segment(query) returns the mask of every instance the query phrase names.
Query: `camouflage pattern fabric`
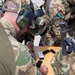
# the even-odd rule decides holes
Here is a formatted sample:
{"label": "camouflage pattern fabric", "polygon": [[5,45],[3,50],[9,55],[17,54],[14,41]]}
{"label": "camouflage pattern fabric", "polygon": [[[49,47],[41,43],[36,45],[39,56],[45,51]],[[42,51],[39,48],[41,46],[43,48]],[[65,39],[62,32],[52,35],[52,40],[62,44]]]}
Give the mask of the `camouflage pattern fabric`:
{"label": "camouflage pattern fabric", "polygon": [[[48,14],[51,20],[56,16],[57,12],[61,11],[65,14],[66,9],[64,8],[68,6],[67,4],[67,0],[49,0],[50,3],[49,4],[49,14]],[[46,6],[46,8],[47,8],[47,7]],[[47,0],[47,1],[48,1],[48,0]]]}
{"label": "camouflage pattern fabric", "polygon": [[75,27],[74,29],[75,23],[75,18],[74,14],[75,16],[74,10],[75,12],[74,8],[75,10],[75,1],[73,0],[68,0],[69,5],[68,6],[66,11],[66,15],[67,14],[65,18],[67,22],[67,24],[68,34],[73,37],[74,36],[75,38]]}
{"label": "camouflage pattern fabric", "polygon": [[56,75],[75,75],[75,55],[74,57],[75,53],[73,52],[65,56],[62,55],[62,50],[61,50],[55,54],[51,61],[51,66],[53,67],[54,73]]}
{"label": "camouflage pattern fabric", "polygon": [[[14,27],[9,21],[5,20],[2,18],[1,17],[0,22],[3,26],[5,30],[8,35],[8,37],[12,45],[14,52],[15,56],[16,68],[16,74],[14,75],[41,75],[41,74],[36,67],[35,61],[33,59],[30,54],[28,50],[29,50],[27,46],[23,45],[20,43],[15,39],[16,33],[16,31]],[[12,62],[13,62],[13,61],[12,60]]]}
{"label": "camouflage pattern fabric", "polygon": [[[49,17],[49,21],[51,21],[47,24],[48,26],[48,28],[46,34],[42,36],[42,39],[43,45],[47,45],[56,46],[60,46],[61,42],[60,44],[61,39],[60,36],[61,38],[60,33],[60,27],[59,26],[57,27],[54,22],[54,18],[58,17],[57,13],[59,13],[61,11],[63,14],[62,19],[59,20],[61,21],[66,18],[65,17],[66,12],[65,14],[67,8],[69,5],[67,2],[67,0],[46,0],[45,4],[44,5],[45,10],[44,8],[44,10],[46,15],[49,15],[46,17]],[[68,17],[67,15],[66,17]]]}
{"label": "camouflage pattern fabric", "polygon": [[[42,41],[44,44],[45,45],[58,46],[60,46],[60,39],[61,41],[60,36],[60,27],[59,26],[57,27],[54,22],[54,18],[58,17],[57,14],[57,12],[58,14],[61,10],[63,14],[63,18],[59,20],[62,21],[64,18],[66,9],[65,9],[68,5],[67,1],[65,0],[46,0],[46,3],[44,5],[45,10],[44,8],[45,12],[45,14],[49,16],[46,17],[50,22],[46,25],[48,25],[48,28],[46,34],[42,37]],[[47,18],[47,17],[48,17],[49,18]]]}
{"label": "camouflage pattern fabric", "polygon": [[[14,53],[13,49],[7,35],[1,24],[0,25],[0,75],[15,75],[16,66]],[[12,61],[13,61],[13,62],[12,63]]]}
{"label": "camouflage pattern fabric", "polygon": [[18,7],[16,8],[18,13],[20,12],[21,8],[21,0],[10,0]]}
{"label": "camouflage pattern fabric", "polygon": [[75,36],[74,29],[75,31],[74,24],[75,26],[74,21],[74,12],[73,14],[75,6],[74,5],[74,0],[46,0],[46,3],[44,4],[46,15],[48,15],[49,19],[50,23],[49,21],[48,28],[48,30],[44,36],[42,38],[43,45],[47,45],[60,46],[61,39],[60,36],[60,27],[56,27],[54,23],[54,18],[58,16],[56,14],[60,11],[62,11],[64,14],[63,19],[61,19],[59,20],[62,21],[64,19],[65,21],[66,19],[67,25],[67,32],[68,30],[67,35],[70,36]]}
{"label": "camouflage pattern fabric", "polygon": [[[70,14],[71,10],[70,12],[70,8],[69,3],[73,3],[74,5],[74,1],[72,0],[46,0],[45,7],[46,13],[50,18],[51,22],[54,18],[55,16],[56,18],[56,14],[60,11],[64,12],[63,13],[63,15],[62,19],[66,19],[65,20],[71,17]],[[46,5],[47,4],[49,5]]]}
{"label": "camouflage pattern fabric", "polygon": [[[66,56],[64,56],[62,55],[62,50],[61,50],[54,55],[50,63],[51,63],[51,66],[52,66],[54,73],[54,75],[75,75],[75,52],[72,52],[69,54],[66,55]],[[65,15],[67,14],[65,12],[66,12],[66,9],[68,6],[67,0],[46,0],[50,2],[48,7],[49,7],[49,9],[47,8],[46,12],[47,11],[46,14],[48,14],[49,17],[50,17],[50,21],[54,32],[57,37],[57,38],[55,36],[56,40],[57,40],[58,37],[58,35],[60,36],[60,28],[57,27],[56,28],[53,21],[54,17],[56,17],[57,12],[62,11],[64,13],[63,19],[65,19]],[[69,15],[67,15],[67,19],[69,17]],[[52,37],[53,41],[55,40]],[[57,33],[57,32],[59,32]],[[59,33],[59,34],[58,34]]]}

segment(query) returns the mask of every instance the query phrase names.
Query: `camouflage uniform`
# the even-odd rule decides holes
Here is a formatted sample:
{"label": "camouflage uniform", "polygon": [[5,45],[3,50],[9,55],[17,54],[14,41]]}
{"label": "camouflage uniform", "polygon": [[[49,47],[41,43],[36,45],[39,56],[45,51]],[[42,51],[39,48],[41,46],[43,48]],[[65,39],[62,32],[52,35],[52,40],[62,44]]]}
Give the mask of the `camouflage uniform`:
{"label": "camouflage uniform", "polygon": [[32,58],[28,50],[30,50],[26,47],[28,46],[23,45],[20,43],[15,39],[16,33],[16,31],[13,25],[8,21],[1,18],[0,21],[0,22],[3,26],[5,30],[8,35],[9,41],[10,39],[11,44],[13,47],[14,52],[15,56],[16,66],[16,74],[14,75],[41,75],[41,73],[37,70],[35,62]]}
{"label": "camouflage uniform", "polygon": [[[16,67],[16,71],[15,75],[41,75],[41,74],[36,66],[36,62],[34,60],[31,56],[29,52],[29,51],[28,47],[22,44],[15,39],[16,35],[16,30],[10,21],[4,20],[6,19],[1,18],[0,21],[0,22],[2,25],[4,29],[7,34],[13,48],[15,57]],[[17,2],[17,1],[18,0],[14,1]],[[19,1],[20,1],[21,0],[19,0]],[[12,62],[13,62],[13,61],[12,60]]]}
{"label": "camouflage uniform", "polygon": [[[58,17],[57,14],[58,12],[62,11],[65,16],[65,10],[66,12],[65,7],[69,6],[68,5],[66,1],[65,3],[65,0],[46,0],[46,3],[44,4],[45,8],[45,14],[49,16],[45,17],[48,19],[48,21],[51,21],[46,25],[48,25],[48,29],[46,33],[42,38],[42,42],[43,41],[45,45],[56,45],[54,44],[56,41],[60,42],[60,27],[56,27],[56,25],[54,23],[54,18],[57,17]],[[64,15],[62,19],[60,19],[61,22],[64,18]],[[56,44],[58,46],[61,44]],[[49,18],[47,18],[47,17],[48,17]]]}
{"label": "camouflage uniform", "polygon": [[75,75],[75,55],[74,57],[75,53],[73,51],[72,53],[65,55],[67,56],[63,56],[62,54],[62,50],[61,50],[55,54],[51,61],[51,66],[53,67],[54,73],[56,75]]}
{"label": "camouflage uniform", "polygon": [[[56,53],[53,57],[50,63],[51,63],[51,65],[53,69],[55,75],[75,75],[75,52],[71,52],[71,53],[66,55],[62,55],[62,50],[58,50],[60,51]],[[52,20],[56,15],[56,13],[60,11],[61,10],[64,14],[63,19],[69,19],[68,18],[69,18],[67,15],[67,18],[64,18],[66,17],[66,13],[64,12],[66,12],[66,8],[67,8],[69,4],[68,5],[67,0],[47,0],[47,2],[51,2],[49,4],[49,11],[48,9],[46,10],[48,15],[49,16],[52,23],[53,23]],[[56,28],[54,24],[52,24],[53,28],[54,31],[57,36],[58,36],[57,31],[59,34],[60,35],[58,28]],[[48,10],[48,11],[47,12],[47,10]],[[70,37],[70,36],[69,35],[69,37]]]}

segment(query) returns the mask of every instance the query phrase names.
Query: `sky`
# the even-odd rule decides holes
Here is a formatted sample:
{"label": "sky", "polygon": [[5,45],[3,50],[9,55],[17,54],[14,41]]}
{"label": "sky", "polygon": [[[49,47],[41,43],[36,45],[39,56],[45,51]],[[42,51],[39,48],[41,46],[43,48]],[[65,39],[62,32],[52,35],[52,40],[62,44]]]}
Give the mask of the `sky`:
{"label": "sky", "polygon": [[43,0],[32,0],[32,2],[39,6],[43,4],[44,3]]}

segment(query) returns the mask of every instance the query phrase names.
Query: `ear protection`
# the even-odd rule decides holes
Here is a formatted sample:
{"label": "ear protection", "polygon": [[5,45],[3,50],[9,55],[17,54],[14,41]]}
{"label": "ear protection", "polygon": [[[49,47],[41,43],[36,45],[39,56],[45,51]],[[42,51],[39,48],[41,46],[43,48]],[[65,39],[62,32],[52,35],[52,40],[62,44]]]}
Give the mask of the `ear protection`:
{"label": "ear protection", "polygon": [[27,26],[32,24],[33,16],[33,14],[31,10],[29,9],[25,10],[24,8],[23,11],[22,9],[18,15],[17,19],[16,20],[17,25],[22,29],[26,27],[27,27]]}
{"label": "ear protection", "polygon": [[30,1],[30,5],[25,4],[23,5],[23,9],[20,11],[16,20],[16,22],[19,28],[23,29],[24,28],[28,26],[31,26],[33,24],[32,21],[33,20],[37,19],[36,18],[41,16],[45,14],[44,13],[42,9],[35,10],[37,11],[35,13],[34,11],[34,7],[32,2],[31,1],[31,0]]}

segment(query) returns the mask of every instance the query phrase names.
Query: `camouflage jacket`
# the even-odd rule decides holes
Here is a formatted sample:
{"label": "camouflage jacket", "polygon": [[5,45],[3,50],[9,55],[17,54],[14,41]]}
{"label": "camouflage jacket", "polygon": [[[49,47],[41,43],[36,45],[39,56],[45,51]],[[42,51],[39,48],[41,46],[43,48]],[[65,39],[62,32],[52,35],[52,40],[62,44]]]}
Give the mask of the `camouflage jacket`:
{"label": "camouflage jacket", "polygon": [[[47,16],[48,14],[49,20],[50,21],[48,25],[48,29],[46,33],[42,38],[42,42],[46,45],[50,45],[55,46],[55,45],[59,46],[60,44],[60,36],[61,38],[60,30],[60,26],[57,27],[54,22],[54,18],[58,17],[57,13],[61,12],[60,11],[64,14],[63,15],[62,17],[64,18],[59,20],[62,21],[64,19],[66,8],[68,5],[66,1],[68,0],[46,0],[45,4],[44,5],[44,9]],[[58,40],[58,44],[57,42]],[[59,17],[60,17],[60,16],[59,15]]]}
{"label": "camouflage jacket", "polygon": [[[68,54],[65,56],[62,55],[62,50],[58,50],[60,51],[56,53],[53,57],[51,61],[51,65],[53,69],[54,73],[54,75],[75,75],[75,55],[74,57],[75,53],[75,52],[70,52],[72,53]],[[66,9],[68,5],[67,0],[47,0],[46,7],[46,12],[50,18],[54,33],[58,36],[59,34],[60,36],[60,30],[59,32],[60,28],[56,27],[53,22],[53,19],[57,16],[58,18],[57,13],[59,13],[61,10],[64,14],[63,19],[65,19],[65,12],[68,10]],[[70,15],[67,15],[67,19],[68,17]]]}
{"label": "camouflage jacket", "polygon": [[27,46],[23,45],[20,43],[15,39],[16,33],[16,31],[14,27],[9,21],[5,20],[2,18],[1,17],[0,22],[4,28],[7,34],[13,48],[15,56],[16,67],[16,71],[15,75],[41,75],[41,74],[38,70],[36,66],[36,64],[32,57],[31,56],[28,50],[29,50]]}

